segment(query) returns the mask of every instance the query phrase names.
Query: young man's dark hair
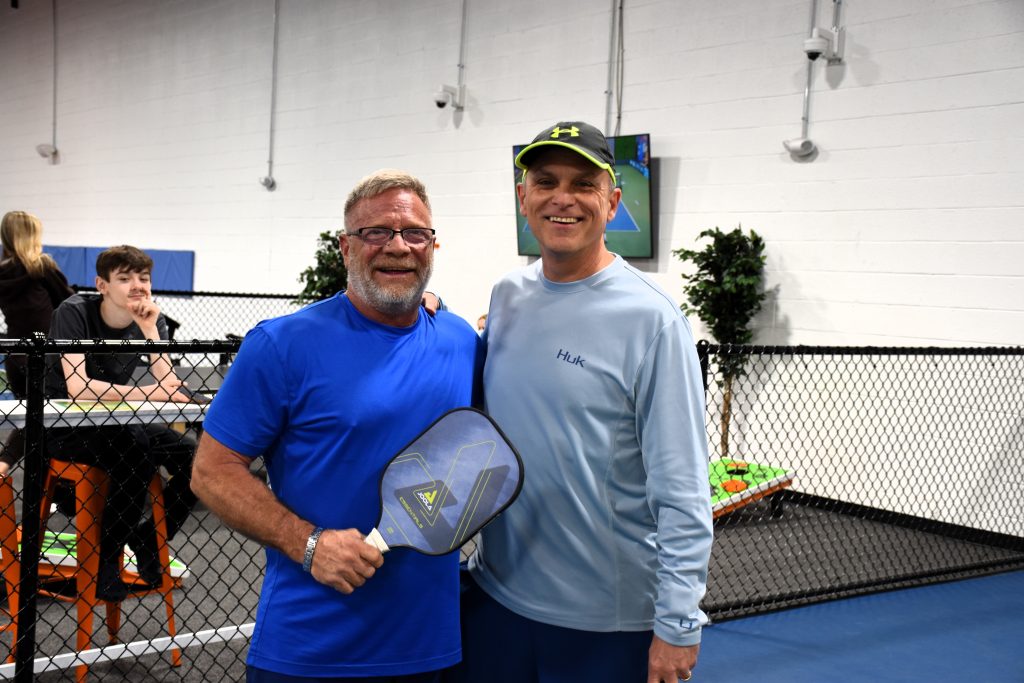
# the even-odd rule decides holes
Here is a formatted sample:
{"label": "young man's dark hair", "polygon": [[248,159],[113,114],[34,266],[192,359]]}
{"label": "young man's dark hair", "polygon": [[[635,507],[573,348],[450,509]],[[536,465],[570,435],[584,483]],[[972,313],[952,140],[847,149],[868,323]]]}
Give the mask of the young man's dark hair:
{"label": "young man's dark hair", "polygon": [[109,282],[111,274],[121,271],[134,272],[138,273],[151,272],[153,268],[153,259],[143,251],[135,247],[127,245],[119,245],[107,249],[100,253],[96,261],[96,275]]}

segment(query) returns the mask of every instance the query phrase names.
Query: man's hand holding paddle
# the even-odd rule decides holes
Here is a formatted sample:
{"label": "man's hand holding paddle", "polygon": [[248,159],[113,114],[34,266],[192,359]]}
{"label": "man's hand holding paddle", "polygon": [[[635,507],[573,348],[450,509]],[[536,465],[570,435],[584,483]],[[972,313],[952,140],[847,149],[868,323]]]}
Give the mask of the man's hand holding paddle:
{"label": "man's hand holding paddle", "polygon": [[312,563],[311,573],[316,580],[333,588],[344,594],[349,594],[362,585],[375,574],[376,570],[383,564],[383,555],[376,547],[365,542],[363,534],[353,528],[342,530],[324,530],[317,543]]}

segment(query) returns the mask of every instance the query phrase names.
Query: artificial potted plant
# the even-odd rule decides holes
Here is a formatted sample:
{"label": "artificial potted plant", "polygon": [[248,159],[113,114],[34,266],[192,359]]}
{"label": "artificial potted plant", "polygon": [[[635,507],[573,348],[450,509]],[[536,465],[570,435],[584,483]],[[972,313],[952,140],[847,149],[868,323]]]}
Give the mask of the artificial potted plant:
{"label": "artificial potted plant", "polygon": [[300,275],[298,279],[300,283],[304,283],[304,288],[296,298],[295,303],[303,304],[327,298],[347,288],[347,270],[341,253],[339,239],[340,232],[325,231],[319,234],[315,256],[315,265],[306,268]]}
{"label": "artificial potted plant", "polygon": [[702,250],[677,249],[672,252],[676,257],[695,266],[695,271],[682,274],[687,302],[680,307],[687,314],[696,313],[722,348],[719,354],[720,385],[724,391],[721,413],[720,450],[722,459],[729,457],[729,430],[734,380],[745,372],[746,355],[736,352],[735,346],[749,344],[753,335],[750,326],[764,299],[763,274],[765,260],[763,239],[751,229],[746,235],[741,226],[729,232],[724,232],[717,228],[702,231],[697,239],[711,238]]}

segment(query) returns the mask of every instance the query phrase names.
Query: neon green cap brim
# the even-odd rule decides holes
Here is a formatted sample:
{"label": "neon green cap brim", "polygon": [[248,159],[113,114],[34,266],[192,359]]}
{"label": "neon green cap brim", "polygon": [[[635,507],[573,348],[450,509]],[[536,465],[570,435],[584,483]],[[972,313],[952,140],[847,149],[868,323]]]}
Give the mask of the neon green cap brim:
{"label": "neon green cap brim", "polygon": [[543,140],[526,146],[516,156],[514,162],[517,167],[524,171],[528,171],[528,167],[522,162],[522,158],[529,152],[541,146],[559,146],[570,150],[582,156],[595,165],[609,173],[613,186],[617,183],[616,175],[613,166],[599,160],[581,148],[565,142],[554,140]]}

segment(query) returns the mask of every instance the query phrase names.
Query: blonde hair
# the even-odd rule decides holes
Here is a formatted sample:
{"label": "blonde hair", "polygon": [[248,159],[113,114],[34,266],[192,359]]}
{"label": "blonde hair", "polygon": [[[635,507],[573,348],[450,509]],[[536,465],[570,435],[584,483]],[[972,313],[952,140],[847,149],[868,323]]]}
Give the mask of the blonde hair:
{"label": "blonde hair", "polygon": [[350,193],[345,203],[344,214],[346,221],[346,228],[353,227],[348,225],[348,218],[355,205],[362,200],[375,197],[393,189],[399,189],[408,190],[416,194],[423,203],[429,214],[431,209],[425,186],[419,179],[403,171],[395,169],[381,169],[363,178]]}
{"label": "blonde hair", "polygon": [[40,220],[33,215],[22,211],[13,211],[5,214],[0,225],[0,242],[2,242],[4,256],[21,263],[32,277],[41,277],[47,268],[57,268],[56,264],[50,256],[42,252],[42,225]]}

